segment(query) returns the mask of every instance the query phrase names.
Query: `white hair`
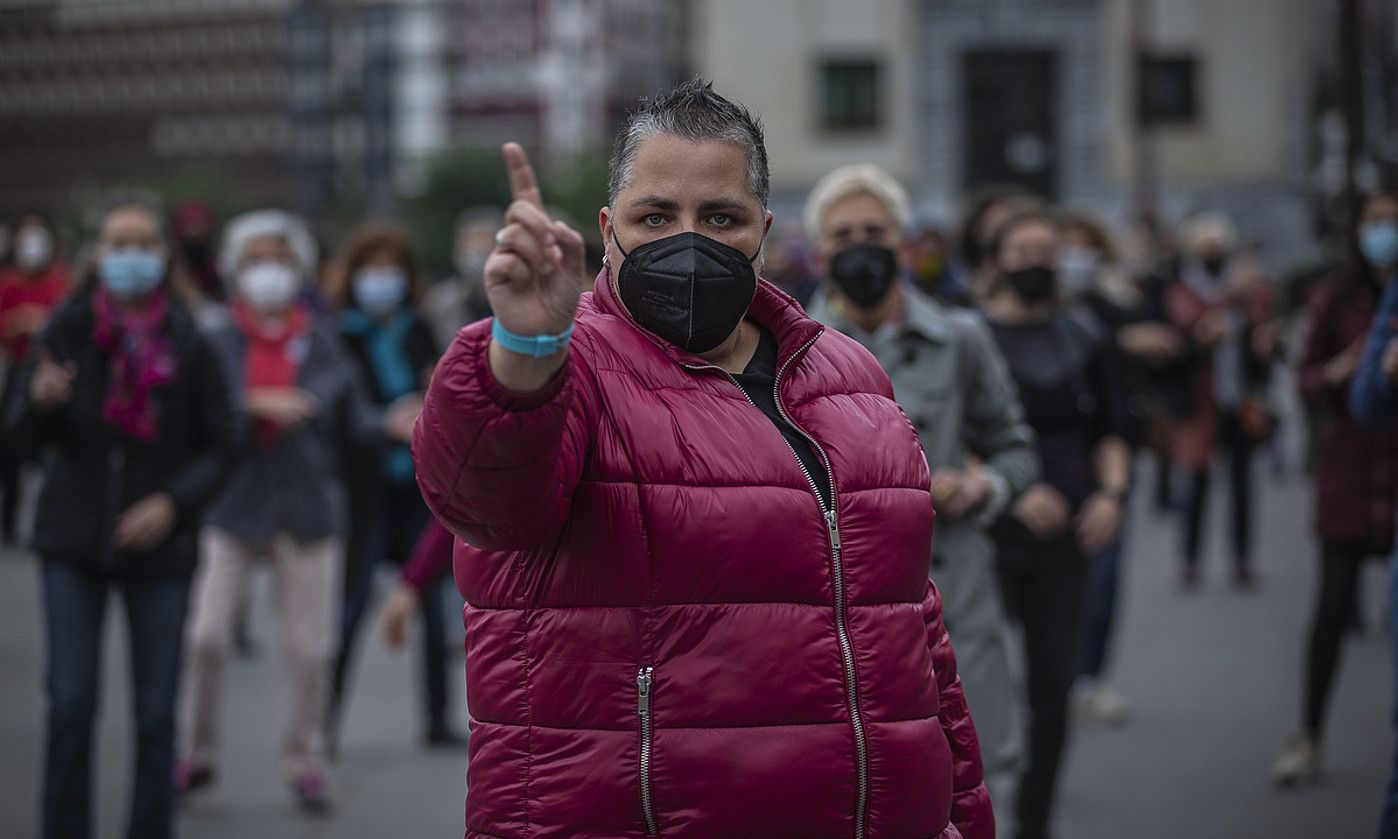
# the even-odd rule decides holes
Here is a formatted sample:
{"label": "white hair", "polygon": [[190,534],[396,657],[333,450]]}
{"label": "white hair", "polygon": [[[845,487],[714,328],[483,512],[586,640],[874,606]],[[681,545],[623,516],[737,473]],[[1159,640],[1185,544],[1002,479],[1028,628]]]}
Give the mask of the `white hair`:
{"label": "white hair", "polygon": [[1228,216],[1218,212],[1201,212],[1189,218],[1184,224],[1181,233],[1181,237],[1189,253],[1196,254],[1207,244],[1216,243],[1231,252],[1239,245],[1239,236],[1236,226]]}
{"label": "white hair", "polygon": [[885,170],[873,164],[853,164],[837,168],[820,179],[813,188],[805,205],[804,220],[807,232],[812,241],[819,241],[824,216],[833,205],[847,198],[859,195],[870,195],[883,204],[898,227],[900,235],[908,229],[911,215],[909,198],[905,189]]}
{"label": "white hair", "polygon": [[247,245],[254,239],[269,236],[283,239],[297,261],[304,275],[311,275],[316,270],[318,249],[316,243],[307,226],[299,217],[281,209],[262,209],[243,214],[231,220],[225,230],[218,256],[218,268],[225,281],[230,281],[237,271]]}

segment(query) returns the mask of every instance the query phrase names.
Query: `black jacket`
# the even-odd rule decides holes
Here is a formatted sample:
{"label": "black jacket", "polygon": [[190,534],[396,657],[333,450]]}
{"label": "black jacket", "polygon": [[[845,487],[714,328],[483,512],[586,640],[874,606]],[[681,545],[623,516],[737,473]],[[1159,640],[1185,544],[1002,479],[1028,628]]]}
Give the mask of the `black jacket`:
{"label": "black jacket", "polygon": [[[110,372],[110,358],[92,339],[95,319],[89,294],[80,292],[62,305],[37,340],[30,362],[20,369],[19,395],[4,416],[6,435],[24,452],[47,448],[44,485],[39,500],[32,547],[47,561],[60,561],[115,576],[191,575],[195,566],[197,533],[204,510],[222,487],[246,427],[234,412],[225,375],[211,345],[188,310],[172,303],[164,327],[177,363],[174,381],[153,391],[159,410],[158,443],[146,444],[124,436],[104,420],[103,412]],[[113,539],[117,517],[134,503],[156,492],[169,493],[177,509],[177,522],[167,540],[147,553],[118,551]],[[60,363],[73,362],[77,369],[71,401],[49,414],[34,411],[27,396],[35,358],[44,350]]]}
{"label": "black jacket", "polygon": [[[250,544],[264,545],[283,531],[302,544],[345,533],[346,521],[343,455],[355,453],[367,458],[377,456],[388,442],[383,431],[383,411],[373,405],[337,335],[319,323],[293,345],[292,352],[299,354],[298,385],[313,395],[321,408],[311,422],[284,431],[270,448],[261,448],[252,434],[247,435],[234,472],[206,515],[206,522]],[[247,338],[231,321],[209,332],[237,394],[245,391]]]}

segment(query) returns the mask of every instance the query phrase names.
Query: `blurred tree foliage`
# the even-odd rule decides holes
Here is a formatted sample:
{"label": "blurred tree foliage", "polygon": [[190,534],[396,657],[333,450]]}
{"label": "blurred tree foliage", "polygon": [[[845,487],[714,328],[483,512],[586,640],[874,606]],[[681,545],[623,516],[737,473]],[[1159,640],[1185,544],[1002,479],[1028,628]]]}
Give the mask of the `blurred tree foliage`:
{"label": "blurred tree foliage", "polygon": [[[403,220],[411,232],[418,252],[430,277],[439,278],[451,275],[455,227],[462,212],[481,207],[495,207],[503,213],[510,200],[508,180],[498,148],[461,147],[444,152],[429,163],[423,187],[418,194],[403,201]],[[552,167],[549,172],[539,171],[541,191],[548,206],[587,238],[598,239],[595,221],[598,209],[606,203],[607,165],[605,155],[583,154]],[[531,152],[531,158],[538,168],[538,158]]]}

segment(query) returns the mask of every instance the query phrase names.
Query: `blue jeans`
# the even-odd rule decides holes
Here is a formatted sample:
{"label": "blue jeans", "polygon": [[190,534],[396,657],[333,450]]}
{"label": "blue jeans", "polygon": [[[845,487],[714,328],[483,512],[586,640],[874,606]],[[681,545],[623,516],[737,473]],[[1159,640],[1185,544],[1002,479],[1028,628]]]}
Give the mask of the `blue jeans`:
{"label": "blue jeans", "polygon": [[129,632],[136,735],[134,791],[127,836],[131,839],[167,839],[173,835],[175,703],[180,674],[184,627],[189,597],[189,580],[165,578],[120,581],[55,561],[45,561],[41,570],[47,646],[47,714],[45,771],[42,798],[43,839],[86,839],[92,835],[91,807],[95,717],[98,705],[103,626],[109,591],[117,587],[122,593]]}
{"label": "blue jeans", "polygon": [[[1388,610],[1390,642],[1394,658],[1395,694],[1395,715],[1394,719],[1395,731],[1398,731],[1398,554],[1396,554],[1390,572]],[[1394,764],[1390,776],[1378,833],[1379,839],[1398,839],[1398,748],[1395,748]]]}
{"label": "blue jeans", "polygon": [[1099,677],[1105,665],[1115,617],[1123,552],[1124,539],[1120,537],[1100,552],[1093,560],[1083,624],[1084,628],[1079,675],[1095,679]]}

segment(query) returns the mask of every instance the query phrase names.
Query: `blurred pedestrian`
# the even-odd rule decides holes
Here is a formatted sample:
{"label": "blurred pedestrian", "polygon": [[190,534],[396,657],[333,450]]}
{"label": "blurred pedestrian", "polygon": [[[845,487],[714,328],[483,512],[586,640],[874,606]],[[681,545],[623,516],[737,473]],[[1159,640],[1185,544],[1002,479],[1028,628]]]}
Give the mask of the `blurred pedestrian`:
{"label": "blurred pedestrian", "polygon": [[437,347],[448,346],[462,326],[489,317],[491,312],[483,284],[484,264],[494,245],[493,236],[502,224],[502,214],[496,207],[479,207],[464,212],[457,223],[453,252],[454,276],[443,281],[434,283],[424,291],[424,309]]}
{"label": "blurred pedestrian", "polygon": [[1184,253],[1179,275],[1165,291],[1169,319],[1188,339],[1190,399],[1170,428],[1173,464],[1188,476],[1187,499],[1184,506],[1182,585],[1187,592],[1197,589],[1213,454],[1221,449],[1229,461],[1234,582],[1240,589],[1250,587],[1255,579],[1251,558],[1253,522],[1252,457],[1254,449],[1273,434],[1274,420],[1265,395],[1272,364],[1280,348],[1278,324],[1273,320],[1275,293],[1249,256],[1241,251],[1235,227],[1224,215],[1204,214],[1189,220],[1183,233]]}
{"label": "blurred pedestrian", "polygon": [[982,306],[1015,381],[1028,423],[1034,430],[1042,468],[1042,479],[1027,490],[995,527],[1002,590],[1008,612],[1023,627],[1030,712],[1029,757],[1015,807],[1018,837],[1033,839],[1048,835],[1059,770],[1067,739],[1069,692],[1079,671],[1083,612],[1093,558],[1118,539],[1129,480],[1130,460],[1124,390],[1116,352],[1101,326],[1068,306],[1059,278],[1061,235],[1058,219],[1043,210],[1026,210],[1005,220],[992,238],[987,258],[996,269]]}
{"label": "blurred pedestrian", "polygon": [[[420,399],[439,355],[430,328],[417,309],[423,290],[422,281],[405,232],[396,227],[370,223],[351,233],[339,262],[346,279],[338,320],[339,332],[374,403],[384,407]],[[373,594],[374,571],[382,559],[403,567],[430,517],[417,487],[411,455],[407,444],[396,444],[372,458],[351,458],[348,467],[351,515],[343,619],[333,673],[331,709],[328,727],[334,749],[345,706],[358,631]],[[424,705],[423,743],[432,747],[462,746],[464,739],[451,725],[444,608],[438,584],[422,600]]]}
{"label": "blurred pedestrian", "polygon": [[[1070,304],[1084,308],[1101,328],[1103,341],[1121,359],[1119,367],[1127,398],[1126,441],[1135,451],[1153,414],[1155,373],[1183,355],[1183,341],[1177,329],[1163,322],[1163,314],[1150,305],[1149,299],[1120,270],[1113,241],[1103,223],[1088,213],[1067,214],[1062,220],[1062,241],[1057,268],[1063,293]],[[1073,694],[1074,709],[1083,717],[1108,724],[1123,724],[1129,715],[1130,704],[1104,677],[1116,621],[1130,507],[1129,498],[1123,500],[1123,521],[1115,539],[1093,558],[1085,613],[1081,660]]]}
{"label": "blurred pedestrian", "polygon": [[[1349,389],[1349,409],[1358,421],[1370,426],[1391,425],[1398,421],[1398,280],[1398,224],[1385,220],[1379,220],[1362,228],[1360,246],[1364,257],[1383,278],[1383,294],[1366,339],[1357,370]],[[1398,747],[1395,752],[1378,831],[1379,839],[1398,839]],[[1390,562],[1390,583],[1387,609],[1390,639],[1398,639],[1398,557]],[[1398,731],[1398,643],[1391,643],[1394,659],[1394,728]]]}
{"label": "blurred pedestrian", "polygon": [[967,199],[968,205],[962,221],[959,237],[959,260],[941,294],[943,299],[961,305],[974,305],[978,297],[982,297],[988,287],[996,282],[996,268],[990,255],[993,236],[1005,220],[1021,212],[1045,208],[1044,201],[1023,187],[1012,184],[983,184],[972,189]]}
{"label": "blurred pedestrian", "polygon": [[338,634],[346,511],[341,453],[352,447],[375,449],[390,438],[408,440],[418,406],[410,403],[385,415],[371,405],[335,332],[316,321],[300,295],[316,263],[290,244],[308,236],[300,220],[279,210],[262,210],[233,219],[222,247],[223,261],[233,266],[232,324],[213,333],[249,427],[233,476],[206,516],[187,632],[188,656],[181,724],[184,753],[174,777],[181,794],[212,784],[220,760],[222,677],[238,614],[259,561],[270,558],[282,637],[287,703],[282,739],[283,768],[302,811],[324,814],[330,805],[323,765],[324,716],[329,696],[330,664]]}
{"label": "blurred pedestrian", "polygon": [[934,227],[926,226],[911,237],[904,247],[907,252],[906,258],[914,285],[926,295],[945,305],[970,308],[973,303],[966,290],[959,286],[948,244],[940,231]]}
{"label": "blurred pedestrian", "polygon": [[106,605],[112,590],[122,593],[129,628],[135,724],[135,770],[128,834],[131,839],[158,839],[172,835],[175,708],[183,634],[200,516],[221,487],[231,464],[237,426],[221,364],[184,303],[168,290],[170,252],[159,213],[144,204],[123,201],[105,213],[82,288],[58,309],[38,338],[21,375],[21,394],[8,416],[7,432],[30,452],[41,445],[50,450],[34,533],[34,548],[41,558],[47,653],[47,723],[42,815],[44,837],[92,836],[91,781]]}
{"label": "blurred pedestrian", "polygon": [[851,339],[819,325],[753,269],[770,226],[767,159],[760,129],[750,115],[697,79],[647,101],[626,118],[610,164],[610,200],[598,218],[608,258],[591,294],[583,295],[584,239],[548,215],[522,148],[504,146],[514,199],[485,272],[495,319],[461,331],[434,376],[413,443],[424,494],[443,523],[459,536],[454,571],[466,599],[468,697],[474,718],[465,821],[470,836],[515,834],[521,812],[538,834],[616,836],[994,836],[994,821],[981,777],[976,733],[963,697],[936,587],[927,582],[933,515],[926,459],[877,362]]}
{"label": "blurred pedestrian", "polygon": [[1023,687],[1012,673],[1009,629],[998,590],[993,544],[984,532],[1038,476],[1037,452],[1006,366],[983,320],[971,311],[950,308],[902,281],[910,252],[902,247],[909,213],[906,191],[888,173],[869,164],[838,168],[817,182],[806,204],[806,218],[827,283],[811,302],[810,317],[853,337],[876,357],[889,375],[896,398],[917,431],[932,472],[933,503],[939,517],[928,568],[943,597],[943,616],[957,652],[958,671],[979,735],[987,785],[995,801],[1011,802],[1025,756]]}
{"label": "blurred pedestrian", "polygon": [[170,226],[180,269],[185,273],[188,284],[201,300],[223,302],[227,296],[223,280],[218,269],[216,243],[218,235],[218,224],[213,210],[204,200],[190,199],[179,204],[171,215]]}
{"label": "blurred pedestrian", "polygon": [[1368,430],[1350,412],[1347,398],[1383,289],[1398,258],[1398,195],[1380,193],[1369,197],[1363,204],[1354,234],[1361,249],[1311,298],[1309,326],[1297,372],[1298,389],[1317,425],[1315,432],[1314,526],[1320,543],[1320,566],[1315,604],[1306,651],[1301,724],[1273,765],[1273,780],[1282,787],[1318,780],[1328,705],[1345,635],[1352,621],[1361,570],[1366,559],[1389,555],[1393,549],[1398,497],[1398,425]]}
{"label": "blurred pedestrian", "polygon": [[[13,264],[0,263],[0,360],[7,370],[0,396],[0,416],[21,394],[17,370],[26,360],[31,342],[46,324],[52,313],[69,291],[69,267],[61,258],[53,229],[43,216],[31,214],[20,218],[15,231]],[[17,540],[18,510],[22,457],[8,442],[0,442],[0,540],[11,544]]]}

